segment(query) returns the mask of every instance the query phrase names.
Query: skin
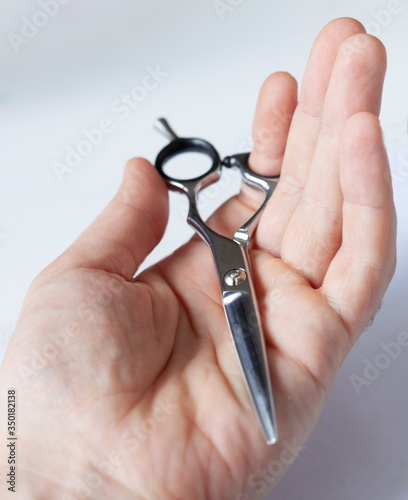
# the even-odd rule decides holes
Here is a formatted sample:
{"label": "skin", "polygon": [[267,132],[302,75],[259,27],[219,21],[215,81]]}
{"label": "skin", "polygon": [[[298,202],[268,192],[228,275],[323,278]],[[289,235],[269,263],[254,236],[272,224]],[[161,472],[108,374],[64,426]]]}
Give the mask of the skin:
{"label": "skin", "polygon": [[[281,171],[281,179],[257,229],[251,253],[257,295],[260,306],[281,439],[273,446],[266,445],[251,407],[228,332],[210,251],[197,236],[169,257],[132,279],[139,265],[162,238],[168,215],[167,188],[148,161],[136,158],[128,163],[119,192],[92,225],[56,260],[37,276],[29,289],[14,334],[1,367],[0,390],[3,400],[10,386],[18,390],[18,498],[31,499],[218,499],[246,500],[265,497],[292,464],[315,425],[340,364],[376,312],[395,269],[395,214],[388,163],[378,119],[387,56],[382,44],[353,19],[338,19],[328,24],[317,37],[306,68],[298,101],[296,81],[288,73],[274,73],[262,86],[253,124],[254,147],[250,160],[252,170],[273,176]],[[258,201],[249,187],[221,207],[209,220],[212,228],[229,235],[254,211]],[[2,477],[8,470],[5,446],[0,447]],[[0,430],[2,443],[6,442],[4,413]]]}

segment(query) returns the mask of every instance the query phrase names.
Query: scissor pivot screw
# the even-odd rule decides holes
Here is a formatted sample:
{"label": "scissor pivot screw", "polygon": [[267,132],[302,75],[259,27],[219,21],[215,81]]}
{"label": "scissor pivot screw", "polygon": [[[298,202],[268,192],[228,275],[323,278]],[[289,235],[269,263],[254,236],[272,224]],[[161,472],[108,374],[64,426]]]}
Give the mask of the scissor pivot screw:
{"label": "scissor pivot screw", "polygon": [[229,286],[237,286],[244,282],[246,280],[247,276],[246,272],[242,269],[230,269],[224,276],[224,282]]}

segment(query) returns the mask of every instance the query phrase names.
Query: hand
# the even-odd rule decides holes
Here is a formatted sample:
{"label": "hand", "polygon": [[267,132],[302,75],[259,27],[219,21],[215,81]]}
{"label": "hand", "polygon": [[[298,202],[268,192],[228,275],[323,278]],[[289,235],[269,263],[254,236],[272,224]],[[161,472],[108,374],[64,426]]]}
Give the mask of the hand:
{"label": "hand", "polygon": [[[280,441],[268,448],[261,434],[243,382],[227,328],[210,251],[197,237],[166,259],[132,279],[139,265],[162,238],[168,215],[167,189],[153,167],[144,159],[129,162],[120,189],[111,203],[73,245],[34,280],[27,294],[15,332],[1,368],[0,390],[3,400],[10,386],[18,389],[18,477],[19,499],[171,499],[246,500],[264,497],[294,461],[317,420],[339,366],[376,311],[395,269],[395,219],[389,170],[378,118],[386,60],[384,47],[355,20],[341,18],[324,27],[313,46],[297,103],[295,79],[284,73],[272,74],[262,87],[254,121],[254,148],[250,160],[252,169],[270,175],[282,172],[279,183],[259,225],[251,255],[265,335],[278,419]],[[255,200],[247,189],[221,207],[210,220],[217,231],[229,233],[254,211]],[[5,465],[5,451],[1,446],[1,463]]]}

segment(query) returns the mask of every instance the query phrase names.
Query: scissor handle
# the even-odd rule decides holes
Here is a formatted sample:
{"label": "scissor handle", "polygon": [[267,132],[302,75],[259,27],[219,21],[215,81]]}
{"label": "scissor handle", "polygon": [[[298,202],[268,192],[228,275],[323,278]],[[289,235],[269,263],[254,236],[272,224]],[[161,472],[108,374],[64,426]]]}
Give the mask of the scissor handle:
{"label": "scissor handle", "polygon": [[233,167],[237,167],[241,170],[244,182],[247,182],[255,187],[260,183],[256,182],[250,182],[254,179],[259,179],[261,186],[263,190],[262,181],[272,182],[276,183],[280,178],[279,174],[277,175],[269,176],[261,174],[258,174],[251,170],[249,163],[250,152],[240,153],[224,157],[222,164],[229,168]]}
{"label": "scissor handle", "polygon": [[[155,167],[163,178],[174,188],[184,190],[183,187],[189,184],[198,185],[207,178],[211,178],[213,173],[219,175],[220,165],[220,156],[214,147],[207,140],[196,138],[177,138],[173,140],[159,152],[155,162]],[[193,152],[205,154],[211,159],[212,163],[209,169],[201,175],[191,178],[182,179],[169,176],[164,170],[165,164],[172,158],[180,154],[186,153],[189,152]]]}

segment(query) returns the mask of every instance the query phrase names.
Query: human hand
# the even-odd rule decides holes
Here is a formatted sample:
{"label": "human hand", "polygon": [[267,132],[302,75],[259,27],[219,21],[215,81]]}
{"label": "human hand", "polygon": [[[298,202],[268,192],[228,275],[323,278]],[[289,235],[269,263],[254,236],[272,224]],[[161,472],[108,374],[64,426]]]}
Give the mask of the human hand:
{"label": "human hand", "polygon": [[[386,54],[380,42],[365,33],[359,22],[343,18],[327,25],[315,41],[304,77],[298,104],[294,78],[282,72],[269,77],[261,91],[254,122],[254,147],[250,161],[252,169],[271,176],[281,171],[281,179],[259,223],[251,255],[274,392],[280,439],[273,447],[266,446],[247,395],[221,305],[218,284],[209,249],[196,237],[169,257],[132,279],[139,265],[163,236],[168,214],[167,189],[153,167],[143,159],[132,160],[126,169],[123,183],[113,201],[71,247],[35,279],[27,294],[15,332],[1,367],[0,391],[2,399],[11,386],[18,390],[18,498],[31,499],[223,499],[246,500],[264,497],[294,461],[316,422],[340,364],[375,313],[395,269],[395,218],[388,165],[378,121]],[[211,218],[211,227],[228,234],[253,212],[256,202],[247,189],[223,205]],[[6,451],[1,447],[1,473],[5,474]]]}

